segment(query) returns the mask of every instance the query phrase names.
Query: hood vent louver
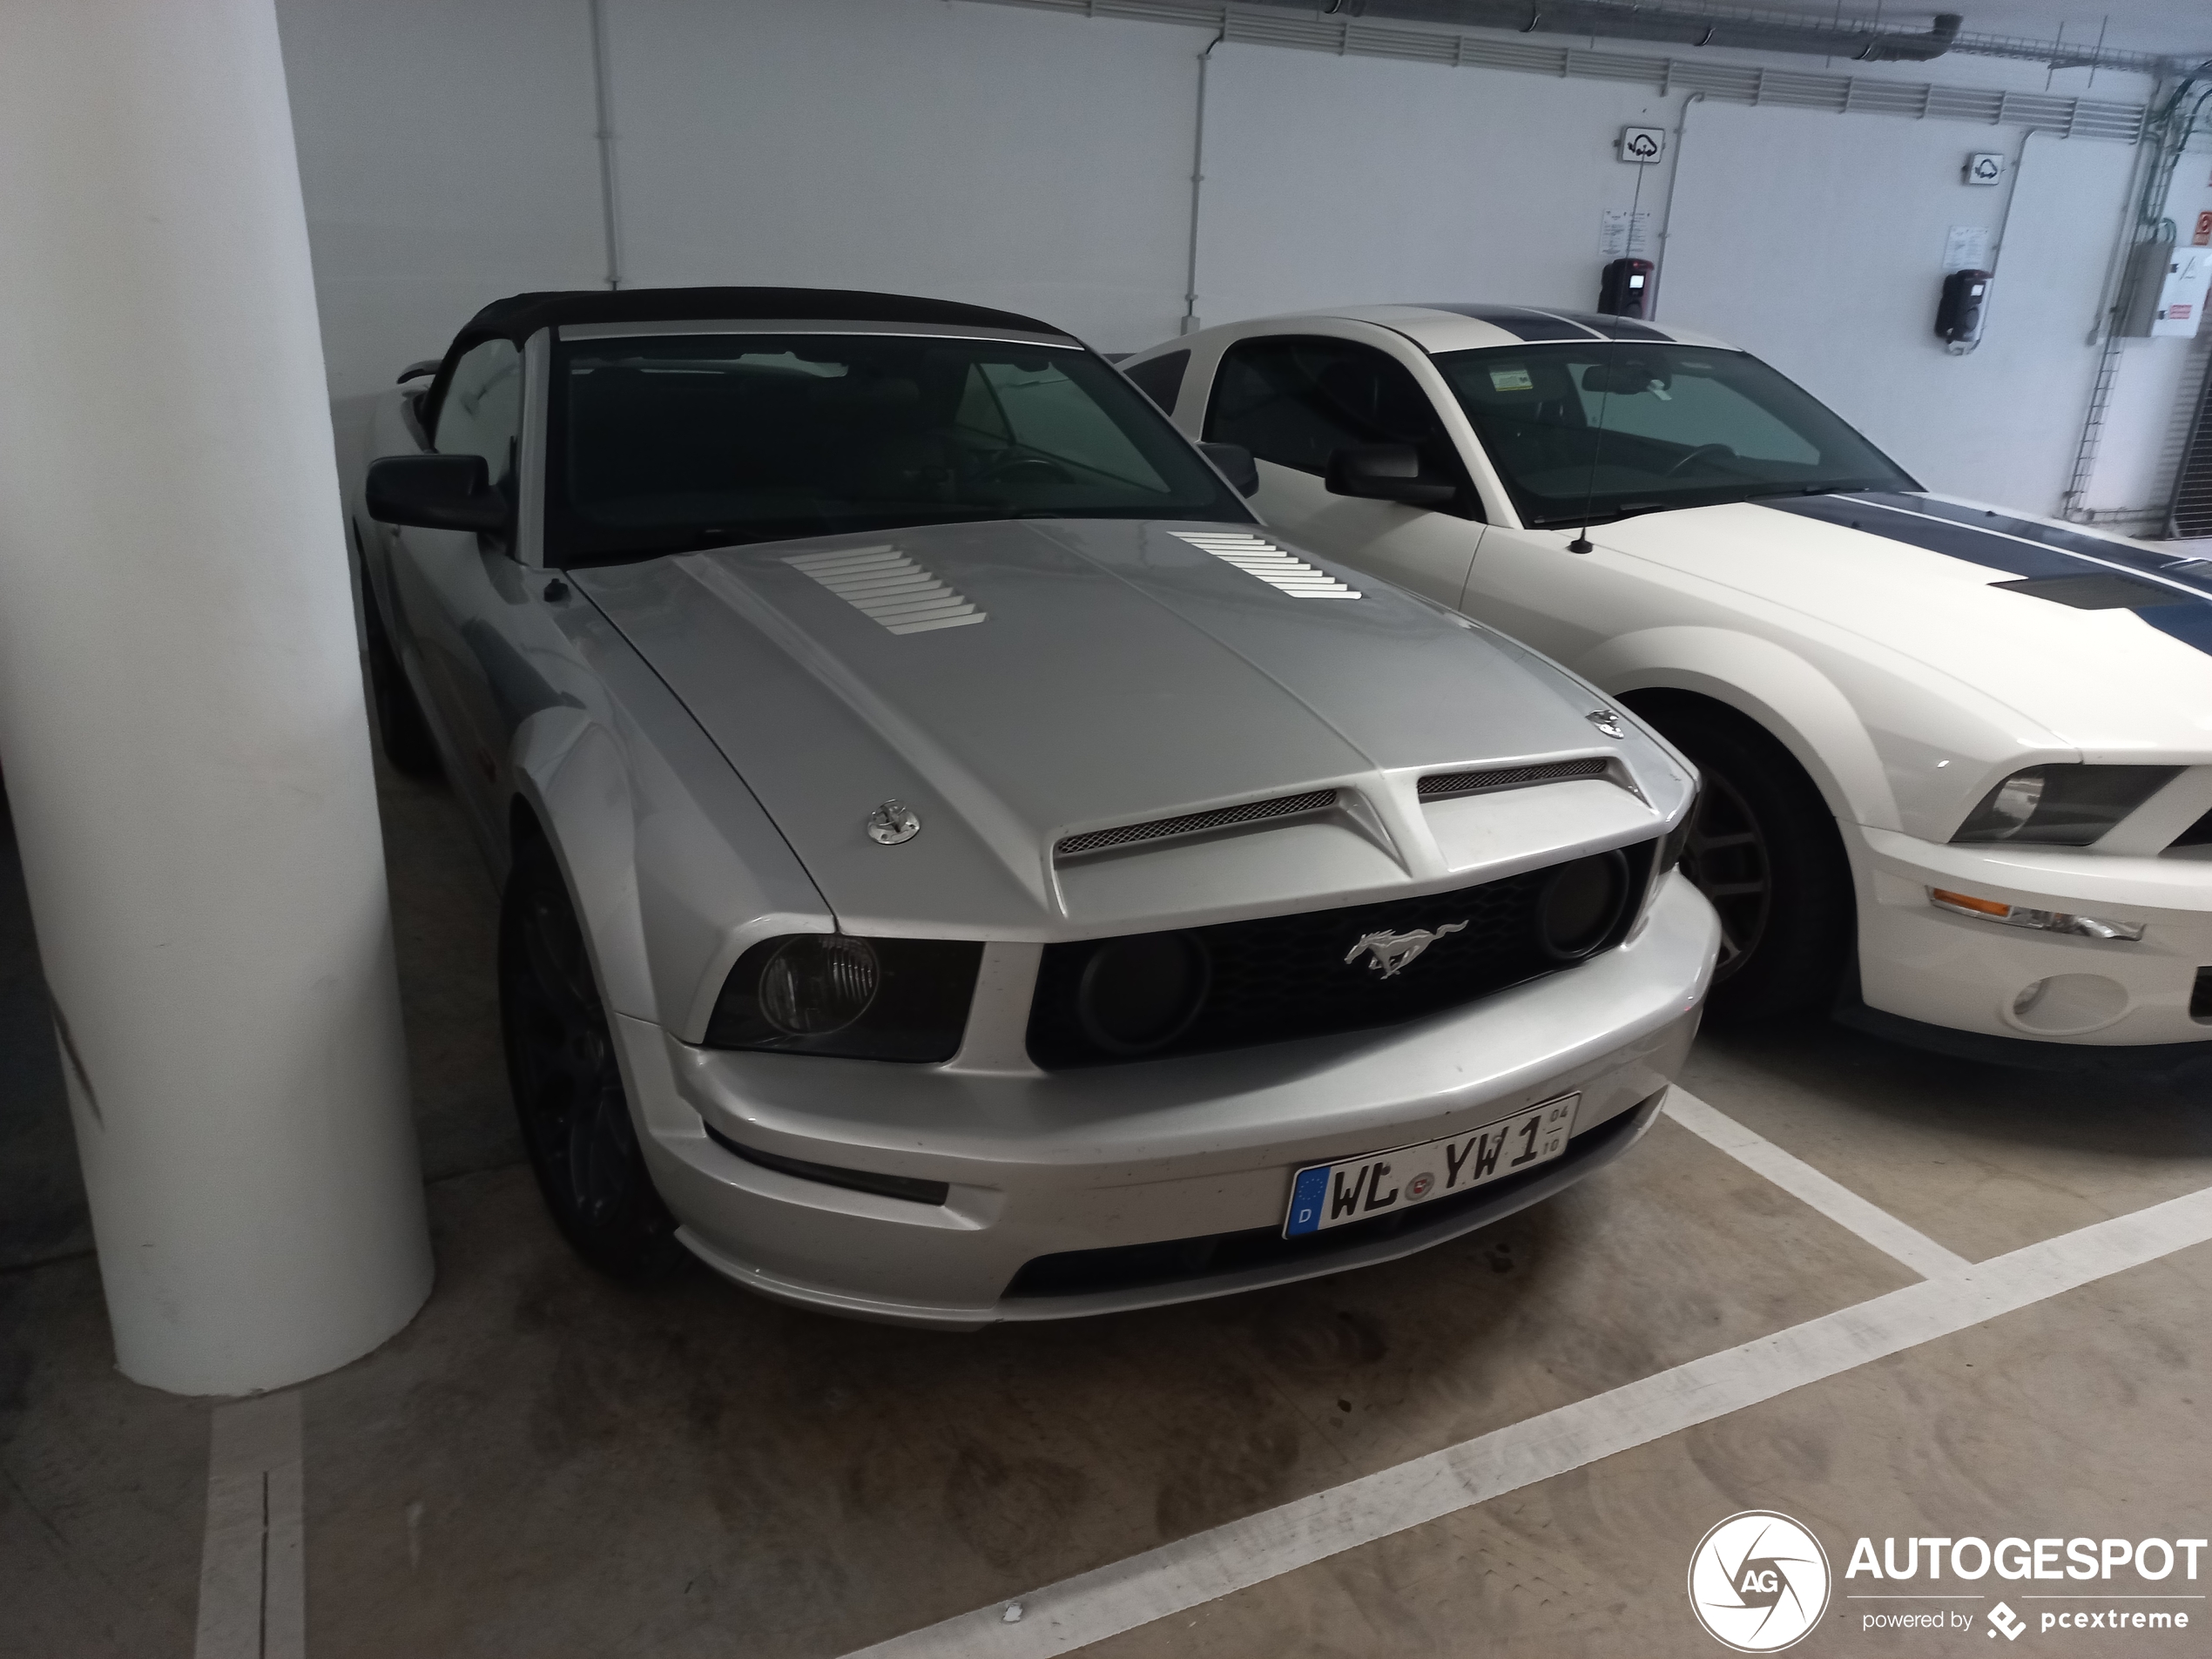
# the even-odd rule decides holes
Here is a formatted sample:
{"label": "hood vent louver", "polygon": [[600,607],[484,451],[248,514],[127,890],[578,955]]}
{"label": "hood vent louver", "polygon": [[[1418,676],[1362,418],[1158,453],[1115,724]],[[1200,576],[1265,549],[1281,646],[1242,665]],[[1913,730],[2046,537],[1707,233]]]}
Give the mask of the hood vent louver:
{"label": "hood vent louver", "polygon": [[1061,839],[1053,848],[1055,861],[1110,849],[1266,820],[1314,814],[1332,809],[1339,803],[1339,791],[1329,789],[1157,820],[1079,833]]}
{"label": "hood vent louver", "polygon": [[1601,779],[1608,776],[1609,762],[1599,757],[1531,765],[1426,775],[1418,779],[1418,797],[1423,802],[1572,779]]}
{"label": "hood vent louver", "polygon": [[909,634],[982,623],[988,615],[892,546],[883,545],[795,556],[784,560],[895,634]]}
{"label": "hood vent louver", "polygon": [[1170,532],[1175,537],[1240,570],[1297,598],[1359,599],[1361,594],[1263,538],[1245,532]]}

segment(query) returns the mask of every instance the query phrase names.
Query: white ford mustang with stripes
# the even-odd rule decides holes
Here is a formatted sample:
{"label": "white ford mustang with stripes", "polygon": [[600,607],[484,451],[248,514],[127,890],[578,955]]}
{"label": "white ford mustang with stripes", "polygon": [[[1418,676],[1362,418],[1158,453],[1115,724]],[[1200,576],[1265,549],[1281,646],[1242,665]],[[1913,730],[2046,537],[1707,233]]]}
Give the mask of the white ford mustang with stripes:
{"label": "white ford mustang with stripes", "polygon": [[1162,344],[1122,367],[1191,437],[1244,446],[1258,458],[1261,516],[1291,538],[1514,634],[1575,670],[1655,725],[1700,765],[1706,785],[1683,866],[1717,907],[1726,935],[1712,1009],[1744,1017],[1827,1006],[1849,1022],[1950,1052],[2063,1064],[2194,1065],[2212,1058],[2212,563],[1930,492],[1813,397],[1752,356],[1710,338],[1628,320],[1501,305],[1367,306],[1240,322]]}

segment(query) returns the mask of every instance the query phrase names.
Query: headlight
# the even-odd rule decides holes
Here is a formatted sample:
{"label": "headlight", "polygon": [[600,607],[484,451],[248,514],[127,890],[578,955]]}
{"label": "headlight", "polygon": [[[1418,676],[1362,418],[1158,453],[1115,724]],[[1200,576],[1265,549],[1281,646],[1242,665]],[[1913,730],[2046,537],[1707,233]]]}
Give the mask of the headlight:
{"label": "headlight", "polygon": [[942,1062],[958,1050],[966,1024],[982,950],[979,942],[861,938],[837,934],[806,934],[769,939],[746,950],[726,980],[709,1022],[705,1046],[908,1062]]}
{"label": "headlight", "polygon": [[2167,766],[2080,765],[2068,763],[2033,766],[2010,776],[1988,793],[1952,837],[1953,843],[2014,843],[2079,846],[2093,844],[2174,778],[2182,768]]}

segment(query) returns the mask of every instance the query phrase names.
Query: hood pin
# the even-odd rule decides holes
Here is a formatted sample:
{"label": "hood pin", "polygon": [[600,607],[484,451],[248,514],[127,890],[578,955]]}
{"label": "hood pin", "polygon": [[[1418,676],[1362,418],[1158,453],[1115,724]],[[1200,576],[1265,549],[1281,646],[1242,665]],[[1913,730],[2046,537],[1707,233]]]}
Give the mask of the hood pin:
{"label": "hood pin", "polygon": [[1612,738],[1625,739],[1625,731],[1618,715],[1611,710],[1599,710],[1589,712],[1586,717],[1600,733]]}
{"label": "hood pin", "polygon": [[886,846],[895,846],[914,839],[921,827],[919,817],[900,800],[893,799],[885,800],[875,808],[867,821],[867,833],[873,840]]}

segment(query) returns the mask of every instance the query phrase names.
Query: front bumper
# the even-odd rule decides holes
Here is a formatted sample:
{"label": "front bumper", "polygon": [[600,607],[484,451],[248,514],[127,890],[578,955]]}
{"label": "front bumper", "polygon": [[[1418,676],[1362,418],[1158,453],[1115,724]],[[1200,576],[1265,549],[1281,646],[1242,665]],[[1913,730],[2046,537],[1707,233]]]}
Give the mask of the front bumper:
{"label": "front bumper", "polygon": [[[2175,856],[2114,856],[2067,849],[1934,844],[1891,832],[1847,826],[1858,894],[1860,993],[1867,1007],[1921,1023],[2016,1040],[2115,1046],[2212,1043],[2212,1018],[2192,1015],[2201,971],[2212,968],[2212,860]],[[1930,900],[1932,887],[2033,908],[2085,914],[2143,927],[2141,941],[2107,941],[2008,927],[1940,908]]]}
{"label": "front bumper", "polygon": [[[958,1328],[1150,1305],[1294,1279],[1412,1252],[1537,1200],[1625,1149],[1649,1121],[1691,1042],[1718,940],[1710,909],[1683,879],[1671,877],[1634,938],[1599,959],[1446,1014],[1383,1029],[1176,1059],[1055,1073],[1002,1074],[694,1049],[641,1020],[619,1019],[626,1071],[651,1174],[695,1254],[732,1278],[765,1293],[857,1316]],[[1260,1249],[1258,1235],[1281,1227],[1294,1170],[1305,1164],[1443,1137],[1569,1089],[1583,1096],[1568,1153],[1530,1177],[1406,1212],[1393,1232]],[[708,1136],[709,1123],[721,1137],[778,1158],[946,1184],[941,1205],[835,1187],[743,1160]],[[1028,1276],[1044,1293],[1008,1293],[1026,1265],[1079,1256],[1089,1267]],[[1129,1270],[1126,1248],[1169,1242],[1166,1268]]]}

